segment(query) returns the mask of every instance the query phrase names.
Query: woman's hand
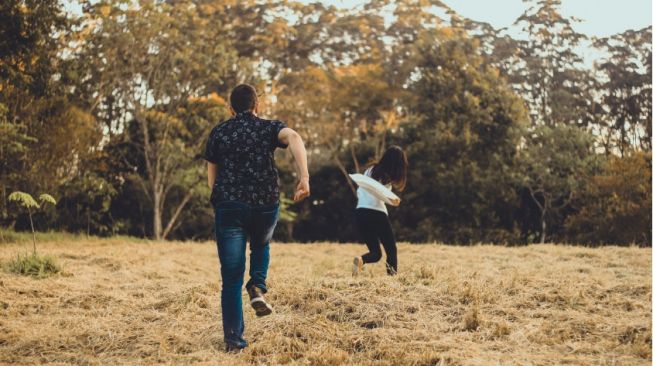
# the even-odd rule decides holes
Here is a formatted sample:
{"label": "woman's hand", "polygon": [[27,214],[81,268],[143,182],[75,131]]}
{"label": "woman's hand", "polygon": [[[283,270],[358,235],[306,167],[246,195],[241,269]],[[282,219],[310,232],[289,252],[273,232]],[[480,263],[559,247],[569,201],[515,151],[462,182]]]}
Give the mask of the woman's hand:
{"label": "woman's hand", "polygon": [[396,199],[392,199],[390,200],[390,204],[393,206],[399,206],[399,205],[401,201],[401,199],[397,198]]}

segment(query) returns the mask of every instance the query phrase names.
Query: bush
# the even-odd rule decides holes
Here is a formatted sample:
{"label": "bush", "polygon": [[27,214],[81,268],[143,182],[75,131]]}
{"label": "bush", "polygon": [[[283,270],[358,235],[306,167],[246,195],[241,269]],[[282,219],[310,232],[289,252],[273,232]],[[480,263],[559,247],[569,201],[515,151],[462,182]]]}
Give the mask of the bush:
{"label": "bush", "polygon": [[568,240],[573,242],[587,244],[628,244],[651,245],[651,157],[649,153],[637,152],[625,157],[610,157],[606,168],[601,174],[590,177],[587,187],[576,198],[574,204],[577,211],[566,220],[565,227]]}
{"label": "bush", "polygon": [[52,257],[32,253],[23,255],[19,254],[13,259],[8,262],[6,266],[9,272],[21,275],[39,278],[44,278],[60,272],[61,268],[56,263]]}

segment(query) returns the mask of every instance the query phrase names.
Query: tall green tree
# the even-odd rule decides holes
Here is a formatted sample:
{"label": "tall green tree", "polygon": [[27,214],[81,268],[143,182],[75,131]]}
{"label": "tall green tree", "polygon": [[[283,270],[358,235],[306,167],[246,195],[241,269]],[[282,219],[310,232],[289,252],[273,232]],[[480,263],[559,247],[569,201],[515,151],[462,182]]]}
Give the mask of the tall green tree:
{"label": "tall green tree", "polygon": [[3,221],[13,221],[6,209],[7,195],[10,190],[43,190],[52,191],[76,174],[78,164],[90,151],[100,138],[91,116],[77,106],[69,94],[69,87],[63,80],[62,73],[64,61],[59,54],[69,40],[71,23],[66,17],[61,3],[57,1],[8,0],[0,3],[0,126],[2,143],[0,149],[0,195],[0,215]]}
{"label": "tall green tree", "polygon": [[599,139],[606,153],[617,152],[623,155],[633,148],[647,151],[651,151],[651,119],[653,115],[651,111],[652,50],[651,26],[635,31],[631,30],[608,37],[595,40],[594,46],[606,53],[606,57],[598,61],[596,65],[600,81],[597,86],[600,95],[596,107],[597,118],[600,122],[601,132]]}
{"label": "tall green tree", "polygon": [[[591,135],[576,126],[561,125],[556,127],[541,125],[527,132],[524,146],[520,150],[516,159],[518,167],[515,171],[519,185],[525,188],[531,201],[537,207],[539,219],[539,243],[545,243],[548,237],[548,233],[552,230],[550,222],[564,222],[563,212],[582,191],[589,177],[596,172],[598,162],[593,147]],[[561,232],[560,228],[555,232]]]}
{"label": "tall green tree", "polygon": [[512,240],[514,219],[512,215],[517,201],[510,172],[514,169],[513,161],[517,151],[522,129],[527,123],[527,114],[523,103],[500,77],[498,70],[484,63],[475,42],[456,29],[445,28],[435,31],[424,32],[416,44],[416,68],[409,89],[412,93],[409,112],[413,119],[404,129],[402,141],[409,154],[410,170],[407,189],[397,215],[401,224],[400,235],[410,240],[467,243],[482,240],[506,242]]}
{"label": "tall green tree", "polygon": [[[76,56],[81,62],[80,71],[85,73],[81,90],[90,97],[85,104],[100,121],[104,121],[105,131],[111,140],[131,145],[139,158],[135,161],[129,157],[122,157],[132,166],[152,208],[152,236],[157,239],[165,238],[174,228],[179,216],[195,192],[204,184],[199,163],[193,161],[211,127],[226,116],[226,107],[223,99],[215,94],[208,100],[198,102],[198,98],[208,95],[237,64],[230,42],[220,33],[216,18],[209,16],[191,0],[163,3],[144,0],[137,3],[109,2],[87,3],[85,10],[87,17],[79,34],[84,41]],[[176,203],[169,200],[170,191],[181,186],[186,193]]]}
{"label": "tall green tree", "polygon": [[573,25],[579,19],[573,18],[565,18],[560,11],[561,0],[523,0],[531,6],[514,22],[528,35],[527,39],[518,42],[517,55],[506,75],[518,94],[528,102],[532,123],[549,125],[566,124],[586,126],[591,123],[590,111],[592,99],[590,90],[591,82],[591,74],[582,67],[583,58],[578,54],[578,48],[587,40],[586,36],[574,30]]}

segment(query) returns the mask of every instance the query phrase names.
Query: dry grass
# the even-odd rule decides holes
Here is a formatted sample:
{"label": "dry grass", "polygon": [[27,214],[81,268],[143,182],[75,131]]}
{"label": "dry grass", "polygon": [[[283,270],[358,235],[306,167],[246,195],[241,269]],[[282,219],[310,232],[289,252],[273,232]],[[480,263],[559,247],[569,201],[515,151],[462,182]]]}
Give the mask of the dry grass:
{"label": "dry grass", "polygon": [[[220,281],[215,246],[210,244],[128,242],[124,239],[90,240],[40,243],[39,251],[54,256],[63,267],[63,273],[42,280],[2,272],[0,276],[0,364],[225,364],[301,364],[308,365],[369,364],[387,365],[524,364],[646,365],[651,363],[651,249],[609,247],[598,249],[547,245],[515,248],[485,246],[463,247],[401,245],[399,249],[399,276],[388,278],[382,265],[368,266],[361,277],[350,277],[350,258],[364,250],[362,245],[273,245],[268,297],[277,310],[272,316],[256,319],[251,309],[246,308],[246,336],[252,346],[239,355],[223,353],[219,303]],[[6,262],[22,249],[18,244],[0,246],[0,260]]]}

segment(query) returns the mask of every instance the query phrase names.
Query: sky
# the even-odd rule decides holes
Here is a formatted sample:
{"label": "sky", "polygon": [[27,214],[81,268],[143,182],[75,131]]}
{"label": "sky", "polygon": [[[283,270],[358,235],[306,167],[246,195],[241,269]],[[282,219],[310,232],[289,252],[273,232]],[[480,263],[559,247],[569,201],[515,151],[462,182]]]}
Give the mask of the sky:
{"label": "sky", "polygon": [[[629,29],[640,29],[652,24],[653,13],[652,0],[562,0],[561,12],[567,17],[573,16],[584,20],[575,26],[576,30],[589,36],[603,37],[622,32]],[[443,0],[447,5],[463,16],[475,20],[489,23],[496,28],[508,27],[526,10],[527,6],[522,0]],[[355,7],[366,2],[362,0],[326,0],[321,3],[347,8]],[[79,6],[75,4],[75,0],[62,0],[69,11],[79,12]],[[315,0],[299,0],[306,3],[315,2]]]}
{"label": "sky", "polygon": [[[652,24],[652,0],[562,0],[561,13],[567,17],[573,16],[585,20],[574,27],[576,30],[589,36],[603,37],[631,29],[639,29]],[[496,28],[509,27],[526,9],[528,5],[521,0],[444,0],[442,1],[463,16],[475,20],[489,23]],[[328,0],[321,3],[335,5],[341,7],[353,7],[364,2],[356,0]]]}

